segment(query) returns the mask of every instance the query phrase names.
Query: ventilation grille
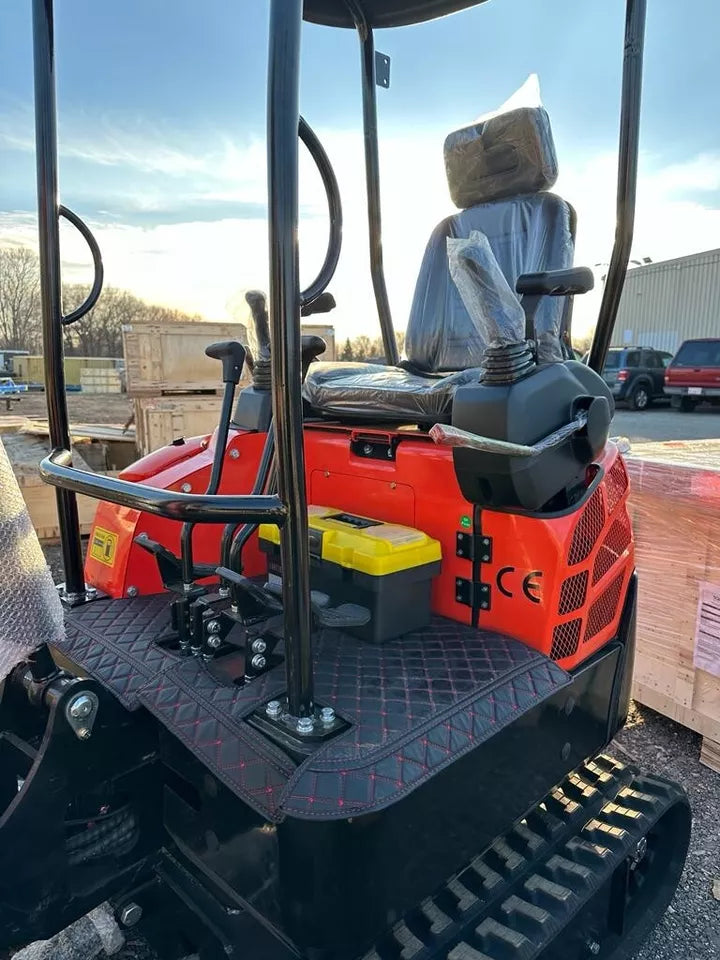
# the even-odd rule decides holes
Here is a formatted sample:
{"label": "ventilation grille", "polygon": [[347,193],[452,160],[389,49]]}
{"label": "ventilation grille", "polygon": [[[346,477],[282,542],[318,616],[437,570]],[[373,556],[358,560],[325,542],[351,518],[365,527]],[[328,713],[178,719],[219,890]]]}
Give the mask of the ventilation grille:
{"label": "ventilation grille", "polygon": [[581,633],[582,619],[576,619],[565,623],[559,624],[554,628],[551,652],[551,658],[554,660],[559,660],[572,655],[576,653],[578,648]]}
{"label": "ventilation grille", "polygon": [[595,559],[593,574],[593,585],[605,576],[630,545],[632,537],[630,519],[625,508],[613,523],[601,546]]}
{"label": "ventilation grille", "polygon": [[602,531],[605,521],[605,510],[601,488],[599,486],[591,497],[575,529],[568,557],[568,562],[570,566],[578,564],[587,559],[595,545]]}
{"label": "ventilation grille", "polygon": [[584,639],[585,644],[609,625],[614,620],[618,610],[624,576],[623,570],[593,603],[590,608]]}
{"label": "ventilation grille", "polygon": [[615,463],[605,478],[605,484],[608,512],[611,513],[615,508],[628,488],[628,479],[626,469],[622,460],[618,457]]}
{"label": "ventilation grille", "polygon": [[566,579],[563,583],[561,589],[558,611],[559,615],[565,615],[575,611],[582,607],[586,599],[588,576],[588,572],[584,571]]}

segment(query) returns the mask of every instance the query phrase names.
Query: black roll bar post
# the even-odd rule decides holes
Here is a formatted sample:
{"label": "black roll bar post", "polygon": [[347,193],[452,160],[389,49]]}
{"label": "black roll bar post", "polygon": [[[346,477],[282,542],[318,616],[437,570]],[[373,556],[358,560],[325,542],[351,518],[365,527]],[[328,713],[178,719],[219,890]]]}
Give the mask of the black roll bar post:
{"label": "black roll bar post", "polygon": [[283,576],[284,636],[288,707],[291,716],[297,718],[311,716],[314,710],[307,504],[304,462],[301,385],[300,293],[297,233],[298,229],[299,77],[303,0],[272,0],[270,11],[267,122],[269,211],[270,313],[273,346],[272,357],[273,413],[277,462],[278,493],[281,501],[287,505],[287,515],[281,531],[281,556]]}
{"label": "black roll bar post", "polygon": [[618,167],[617,207],[615,239],[607,275],[596,328],[589,356],[589,366],[598,373],[603,369],[618,311],[631,251],[634,228],[642,88],[642,74],[646,13],[646,0],[627,0],[625,29]]}

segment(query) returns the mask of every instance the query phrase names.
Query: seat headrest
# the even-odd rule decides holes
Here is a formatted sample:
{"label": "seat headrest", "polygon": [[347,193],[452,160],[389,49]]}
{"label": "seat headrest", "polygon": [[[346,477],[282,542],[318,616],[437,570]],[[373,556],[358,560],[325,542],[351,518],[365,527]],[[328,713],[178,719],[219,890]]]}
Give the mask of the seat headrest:
{"label": "seat headrest", "polygon": [[445,166],[452,200],[461,209],[521,194],[535,193],[552,188],[558,176],[557,161],[548,113],[541,107],[515,109],[475,123],[451,133],[446,139],[444,147]]}

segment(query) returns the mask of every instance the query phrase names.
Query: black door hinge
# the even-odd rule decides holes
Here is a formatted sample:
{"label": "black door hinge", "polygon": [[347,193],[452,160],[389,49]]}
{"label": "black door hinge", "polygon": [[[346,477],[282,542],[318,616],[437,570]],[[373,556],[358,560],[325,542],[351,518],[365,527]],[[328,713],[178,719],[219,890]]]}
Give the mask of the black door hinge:
{"label": "black door hinge", "polygon": [[484,563],[490,563],[492,560],[492,538],[479,534],[475,534],[458,531],[456,534],[456,556],[473,561]]}
{"label": "black door hinge", "polygon": [[472,608],[487,611],[491,609],[491,588],[490,584],[480,582],[461,578],[456,578],[456,601]]}

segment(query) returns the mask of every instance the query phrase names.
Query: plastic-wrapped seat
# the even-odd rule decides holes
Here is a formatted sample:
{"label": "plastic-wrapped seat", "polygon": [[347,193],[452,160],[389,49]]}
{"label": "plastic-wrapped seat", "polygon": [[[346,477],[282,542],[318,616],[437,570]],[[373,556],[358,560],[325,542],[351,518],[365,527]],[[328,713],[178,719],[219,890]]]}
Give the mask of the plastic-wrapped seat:
{"label": "plastic-wrapped seat", "polygon": [[[454,132],[445,141],[445,161],[451,195],[465,209],[441,222],[430,237],[419,273],[406,334],[407,361],[398,367],[352,363],[317,364],[311,368],[304,384],[304,398],[314,412],[337,418],[433,423],[449,421],[455,388],[478,377],[486,348],[492,340],[492,318],[472,318],[451,277],[448,261],[448,239],[469,237],[476,230],[486,237],[497,265],[512,291],[521,274],[563,269],[573,265],[575,213],[565,201],[547,191],[557,179],[557,165],[548,115],[542,107],[516,109]],[[540,361],[564,360],[560,334],[569,311],[568,297],[543,297],[535,313],[534,322]]]}

